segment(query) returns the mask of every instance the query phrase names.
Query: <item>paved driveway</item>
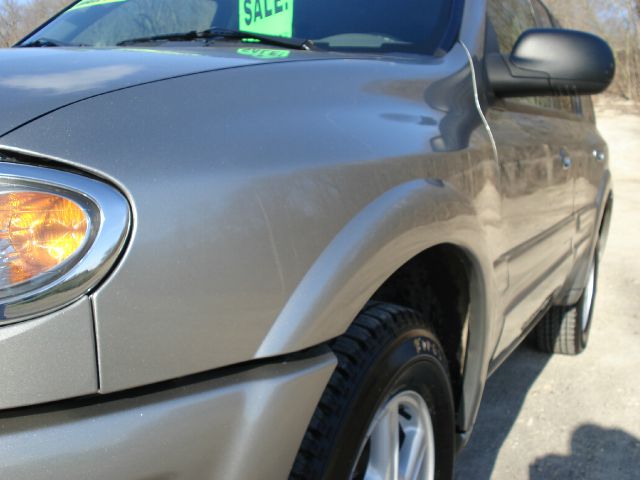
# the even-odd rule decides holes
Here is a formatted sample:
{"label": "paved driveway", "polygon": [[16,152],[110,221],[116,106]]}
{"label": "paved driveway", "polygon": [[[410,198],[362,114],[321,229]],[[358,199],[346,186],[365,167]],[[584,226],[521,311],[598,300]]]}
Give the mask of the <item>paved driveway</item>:
{"label": "paved driveway", "polygon": [[637,115],[607,109],[599,113],[599,126],[611,147],[615,194],[614,214],[608,246],[601,265],[598,295],[589,348],[583,355],[576,357],[547,356],[523,344],[489,380],[477,425],[470,443],[458,459],[455,480],[520,480],[572,480],[640,480],[640,108]]}

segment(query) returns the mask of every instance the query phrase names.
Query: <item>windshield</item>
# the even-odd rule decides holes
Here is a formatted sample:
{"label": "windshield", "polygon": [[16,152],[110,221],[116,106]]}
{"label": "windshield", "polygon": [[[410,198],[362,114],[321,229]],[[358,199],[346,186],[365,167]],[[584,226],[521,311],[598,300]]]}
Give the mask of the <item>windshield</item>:
{"label": "windshield", "polygon": [[99,47],[113,46],[131,39],[195,31],[203,31],[214,27],[275,36],[309,39],[320,49],[373,52],[386,51],[430,54],[450,48],[452,24],[456,0],[81,0],[27,38],[22,44],[44,39],[61,44],[85,45]]}

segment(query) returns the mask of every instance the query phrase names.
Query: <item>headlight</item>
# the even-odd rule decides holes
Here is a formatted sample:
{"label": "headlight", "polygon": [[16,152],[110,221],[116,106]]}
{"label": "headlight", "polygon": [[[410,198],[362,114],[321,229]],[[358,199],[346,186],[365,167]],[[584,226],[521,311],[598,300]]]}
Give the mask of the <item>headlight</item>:
{"label": "headlight", "polygon": [[103,182],[79,175],[51,169],[4,162],[0,161],[0,323],[9,323],[52,311],[72,302],[95,287],[113,265],[124,244],[130,225],[130,209],[127,201],[118,191]]}
{"label": "headlight", "polygon": [[0,288],[4,289],[33,279],[61,265],[79,251],[87,238],[90,221],[89,216],[80,206],[73,201],[58,195],[31,191],[18,191],[0,194],[0,249],[3,259],[0,269]]}

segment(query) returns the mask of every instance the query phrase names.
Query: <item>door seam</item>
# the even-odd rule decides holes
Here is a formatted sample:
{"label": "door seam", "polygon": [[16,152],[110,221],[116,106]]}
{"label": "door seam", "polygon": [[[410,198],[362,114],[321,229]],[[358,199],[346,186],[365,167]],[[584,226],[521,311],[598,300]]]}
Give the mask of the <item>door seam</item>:
{"label": "door seam", "polygon": [[487,119],[482,110],[480,100],[476,73],[472,55],[464,42],[460,41],[459,43],[463,48],[467,56],[471,73],[474,94],[474,98],[476,109],[481,118],[487,132],[489,136],[493,151],[494,159],[498,165],[499,171],[500,172],[499,158],[497,148],[494,137]]}

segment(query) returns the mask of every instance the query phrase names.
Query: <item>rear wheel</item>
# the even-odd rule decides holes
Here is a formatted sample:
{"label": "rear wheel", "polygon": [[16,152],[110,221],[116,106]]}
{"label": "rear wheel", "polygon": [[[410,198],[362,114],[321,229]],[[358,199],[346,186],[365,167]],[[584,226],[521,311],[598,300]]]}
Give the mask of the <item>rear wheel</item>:
{"label": "rear wheel", "polygon": [[598,263],[597,251],[592,261],[587,284],[579,301],[571,307],[553,307],[541,321],[536,329],[535,336],[537,345],[540,350],[551,353],[559,353],[569,355],[577,355],[584,351],[588,342],[592,321],[597,285]]}
{"label": "rear wheel", "polygon": [[[454,452],[454,407],[445,356],[439,342],[424,319],[412,309],[375,302],[367,306],[343,336],[331,343],[339,363],[324,393],[305,436],[291,474],[290,479],[352,479],[356,480],[399,479],[426,480],[451,478]],[[432,314],[437,312],[435,305]]]}

